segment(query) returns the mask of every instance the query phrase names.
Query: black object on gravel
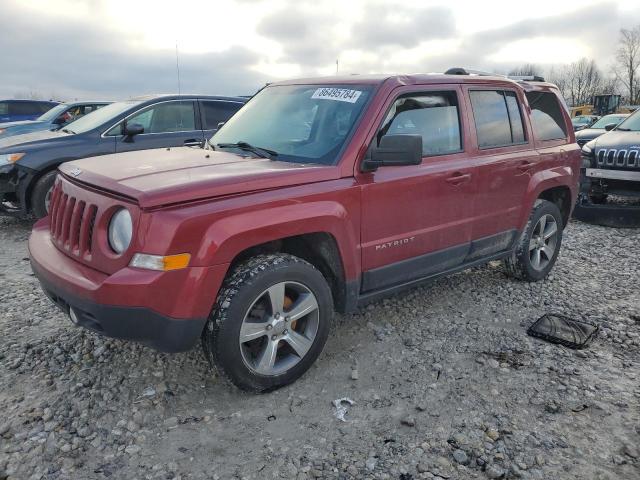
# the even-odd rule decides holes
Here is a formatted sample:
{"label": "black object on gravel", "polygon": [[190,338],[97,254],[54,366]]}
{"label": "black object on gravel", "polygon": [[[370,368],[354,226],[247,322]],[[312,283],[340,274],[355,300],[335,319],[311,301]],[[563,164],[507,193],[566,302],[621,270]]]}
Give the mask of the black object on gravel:
{"label": "black object on gravel", "polygon": [[560,344],[566,347],[574,349],[580,349],[585,348],[596,335],[600,326],[584,321],[572,319],[566,316],[558,314],[546,314],[541,317],[532,325],[527,330],[528,335],[548,341],[552,343]]}

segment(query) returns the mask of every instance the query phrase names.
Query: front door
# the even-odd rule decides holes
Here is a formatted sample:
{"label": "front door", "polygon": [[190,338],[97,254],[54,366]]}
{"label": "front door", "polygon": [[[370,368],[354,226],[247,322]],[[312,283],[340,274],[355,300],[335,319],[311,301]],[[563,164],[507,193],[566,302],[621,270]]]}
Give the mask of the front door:
{"label": "front door", "polygon": [[456,267],[461,264],[468,253],[471,236],[472,204],[476,186],[476,170],[468,162],[464,151],[463,128],[459,89],[424,89],[399,93],[391,103],[388,112],[372,142],[377,142],[385,134],[421,134],[423,141],[423,162],[416,166],[381,167],[375,172],[357,174],[362,187],[362,259],[363,269],[362,288],[365,292],[398,285]]}
{"label": "front door", "polygon": [[120,128],[123,133],[126,125],[139,124],[144,128],[143,133],[133,136],[119,135],[116,148],[117,152],[151,149],[157,148],[187,146],[198,146],[203,144],[204,137],[196,113],[196,103],[191,100],[174,100],[162,102],[146,107],[127,118]]}

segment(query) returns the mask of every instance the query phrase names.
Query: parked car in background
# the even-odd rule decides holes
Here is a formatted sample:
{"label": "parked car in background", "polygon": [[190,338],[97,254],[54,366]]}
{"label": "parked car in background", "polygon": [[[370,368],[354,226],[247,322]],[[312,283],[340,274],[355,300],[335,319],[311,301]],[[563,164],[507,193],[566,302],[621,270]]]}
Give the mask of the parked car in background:
{"label": "parked car in background", "polygon": [[28,120],[0,123],[0,139],[12,136],[43,130],[56,130],[112,102],[71,102],[57,105],[39,117],[35,120]]}
{"label": "parked car in background", "polygon": [[218,124],[227,120],[246,103],[246,99],[238,97],[183,95],[153,95],[110,104],[91,114],[77,120],[57,131],[42,131],[0,139],[0,213],[21,216],[31,213],[38,218],[44,217],[48,212],[51,190],[55,179],[57,167],[62,163],[79,158],[153,148],[186,146],[201,147],[217,130]]}
{"label": "parked car in background", "polygon": [[611,114],[602,117],[592,125],[589,127],[576,132],[576,141],[581,147],[590,141],[605,133],[605,132],[614,128],[629,116],[629,114]]}
{"label": "parked car in background", "polygon": [[[640,227],[640,207],[636,206],[640,198],[640,109],[610,131],[585,144],[582,148],[583,160],[583,171],[581,177],[580,202],[575,211],[577,219],[604,225],[620,227]],[[608,202],[609,196],[626,197],[632,202]]]}
{"label": "parked car in background", "polygon": [[18,100],[12,99],[10,100],[0,100],[0,123],[27,120],[32,120],[36,119],[60,103],[58,102],[34,100]]}
{"label": "parked car in background", "polygon": [[314,363],[327,340],[334,310],[345,311],[408,287],[493,260],[502,259],[509,276],[535,282],[548,276],[560,252],[563,231],[577,197],[580,156],[568,114],[556,86],[542,81],[514,81],[493,75],[426,75],[329,77],[274,83],[261,90],[211,138],[208,150],[181,148],[130,152],[62,164],[52,195],[50,215],[35,224],[29,244],[33,269],[47,294],[76,324],[109,336],[139,341],[165,351],[185,351],[201,341],[207,359],[216,365],[221,376],[250,391],[267,391],[295,381]]}
{"label": "parked car in background", "polygon": [[574,117],[571,121],[574,131],[578,131],[589,127],[596,122],[599,118],[598,116],[588,115],[582,115]]}

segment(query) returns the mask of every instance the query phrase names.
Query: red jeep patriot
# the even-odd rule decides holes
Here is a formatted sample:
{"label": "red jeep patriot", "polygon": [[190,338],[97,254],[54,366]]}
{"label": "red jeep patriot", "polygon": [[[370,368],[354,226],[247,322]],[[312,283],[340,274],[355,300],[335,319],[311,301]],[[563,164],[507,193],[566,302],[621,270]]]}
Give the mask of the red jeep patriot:
{"label": "red jeep patriot", "polygon": [[217,132],[205,149],[185,147],[125,153],[75,161],[62,165],[52,195],[50,215],[35,224],[29,243],[33,269],[48,296],[68,313],[73,323],[112,337],[135,340],[165,351],[185,351],[201,340],[207,358],[238,387],[258,392],[279,387],[298,379],[317,358],[326,342],[334,309],[346,313],[373,299],[489,260],[502,259],[509,275],[529,281],[542,280],[554,265],[577,192],[581,157],[567,112],[555,86],[545,82],[472,74],[457,68],[447,75],[359,76],[287,81],[266,86]]}

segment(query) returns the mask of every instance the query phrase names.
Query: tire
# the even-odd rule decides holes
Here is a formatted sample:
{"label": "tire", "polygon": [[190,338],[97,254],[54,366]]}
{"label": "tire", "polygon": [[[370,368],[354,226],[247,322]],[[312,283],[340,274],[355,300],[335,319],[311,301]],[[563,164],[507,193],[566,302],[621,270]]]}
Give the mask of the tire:
{"label": "tire", "polygon": [[327,340],[333,315],[333,303],[331,291],[323,275],[313,266],[300,258],[287,254],[258,255],[234,268],[224,282],[202,335],[202,345],[206,357],[222,376],[241,389],[252,392],[263,392],[273,390],[294,382],[308,370],[320,354]]}
{"label": "tire", "polygon": [[[527,224],[511,256],[504,260],[504,264],[507,275],[516,279],[534,282],[542,280],[549,274],[555,263],[561,247],[563,228],[562,215],[557,205],[546,200],[538,199],[535,203]],[[541,228],[545,229],[545,235],[540,235]],[[555,230],[552,235],[553,226],[555,222]]]}
{"label": "tire", "polygon": [[38,219],[45,217],[48,213],[47,204],[48,206],[48,197],[54,185],[57,174],[57,171],[53,170],[43,175],[36,181],[31,197],[31,210],[34,216]]}

